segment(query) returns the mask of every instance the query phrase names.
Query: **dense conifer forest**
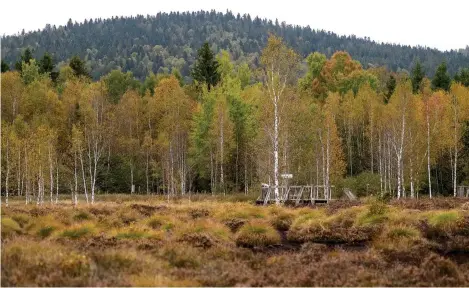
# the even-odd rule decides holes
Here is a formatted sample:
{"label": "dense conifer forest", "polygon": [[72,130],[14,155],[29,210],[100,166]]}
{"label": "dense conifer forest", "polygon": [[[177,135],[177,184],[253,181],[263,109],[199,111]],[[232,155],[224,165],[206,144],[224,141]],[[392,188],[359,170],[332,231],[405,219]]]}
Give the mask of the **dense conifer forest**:
{"label": "dense conifer forest", "polygon": [[66,25],[57,27],[49,25],[43,29],[29,33],[22,32],[18,35],[2,37],[2,58],[12,68],[24,49],[31,48],[35,57],[41,57],[47,50],[60,66],[76,55],[84,59],[92,77],[96,80],[114,69],[132,72],[137,79],[143,80],[152,73],[161,73],[170,72],[176,67],[184,77],[186,81],[190,81],[190,71],[197,55],[197,50],[205,41],[209,42],[212,50],[217,53],[222,49],[229,51],[234,62],[247,62],[252,69],[258,67],[261,49],[266,45],[269,33],[280,36],[304,58],[312,52],[320,52],[329,57],[338,51],[346,51],[366,68],[384,66],[393,71],[398,72],[402,70],[410,71],[417,61],[421,62],[428,76],[432,77],[436,68],[444,59],[447,63],[448,71],[452,76],[462,67],[469,67],[469,48],[446,52],[424,47],[414,47],[391,44],[377,43],[367,38],[358,38],[354,36],[341,36],[328,31],[316,30],[312,27],[301,27],[287,23],[262,19],[246,14],[239,14],[202,11],[188,12],[160,13],[153,15],[130,17],[115,17],[111,19],[89,19],[80,24],[70,20]]}

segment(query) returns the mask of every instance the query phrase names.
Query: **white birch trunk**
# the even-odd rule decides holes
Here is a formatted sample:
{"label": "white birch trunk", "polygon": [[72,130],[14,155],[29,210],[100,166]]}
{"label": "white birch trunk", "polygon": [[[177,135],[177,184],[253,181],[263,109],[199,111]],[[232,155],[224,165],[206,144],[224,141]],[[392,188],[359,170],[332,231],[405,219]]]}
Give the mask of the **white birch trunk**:
{"label": "white birch trunk", "polygon": [[50,178],[50,204],[54,203],[53,202],[53,187],[53,167],[52,163],[51,148],[49,144],[48,151],[49,166]]}
{"label": "white birch trunk", "polygon": [[430,151],[430,124],[429,117],[428,102],[426,105],[426,114],[427,134],[427,166],[428,182],[429,194],[429,198],[432,198],[432,194],[431,177],[431,173],[430,158],[431,160]]}
{"label": "white birch trunk", "polygon": [[276,204],[279,205],[280,203],[279,186],[279,178],[278,180],[279,172],[279,150],[278,152],[279,146],[279,121],[278,102],[278,98],[275,94],[274,97],[274,135],[273,139],[274,168],[274,183],[275,187],[274,191],[275,199]]}
{"label": "white birch trunk", "polygon": [[82,174],[83,184],[85,196],[85,198],[88,205],[89,202],[87,188],[85,172],[84,167],[84,163],[82,154],[81,149],[79,154],[80,158]]}

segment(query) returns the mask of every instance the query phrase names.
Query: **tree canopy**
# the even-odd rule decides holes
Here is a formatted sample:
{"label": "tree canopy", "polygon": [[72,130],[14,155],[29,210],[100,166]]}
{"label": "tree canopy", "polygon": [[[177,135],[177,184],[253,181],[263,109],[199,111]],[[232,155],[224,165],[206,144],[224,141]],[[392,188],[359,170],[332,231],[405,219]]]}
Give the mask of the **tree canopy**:
{"label": "tree canopy", "polygon": [[[59,67],[77,55],[86,62],[91,77],[96,80],[116,69],[125,72],[130,71],[138,80],[143,80],[152,73],[170,73],[174,67],[178,69],[186,82],[190,82],[190,71],[197,57],[197,49],[209,40],[211,50],[216,54],[222,49],[230,52],[233,60],[238,63],[245,62],[252,68],[258,67],[260,52],[267,42],[269,32],[282,36],[287,44],[304,57],[313,52],[319,52],[329,58],[338,51],[346,50],[352,58],[359,61],[364,68],[383,66],[394,72],[410,71],[418,58],[431,78],[439,63],[446,59],[449,74],[454,75],[460,68],[469,66],[469,47],[458,51],[448,51],[444,52],[426,47],[413,47],[379,42],[353,36],[342,36],[329,31],[319,30],[278,21],[267,20],[248,14],[235,14],[231,12],[200,11],[196,12],[183,12],[159,13],[155,15],[124,17],[114,17],[107,19],[87,19],[80,23],[71,20],[61,26],[49,25],[44,29],[18,35],[2,36],[2,58],[10,67],[14,67],[24,49],[31,48],[32,55],[37,59],[47,51],[52,55]],[[21,63],[18,64],[16,71],[21,69]]]}

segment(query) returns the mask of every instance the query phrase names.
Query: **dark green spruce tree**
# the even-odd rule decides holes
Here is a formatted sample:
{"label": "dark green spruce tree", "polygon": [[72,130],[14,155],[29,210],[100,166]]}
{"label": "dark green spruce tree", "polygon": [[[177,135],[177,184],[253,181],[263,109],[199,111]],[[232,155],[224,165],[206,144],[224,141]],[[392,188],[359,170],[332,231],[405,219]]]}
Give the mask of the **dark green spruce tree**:
{"label": "dark green spruce tree", "polygon": [[464,68],[460,70],[459,71],[455,76],[454,79],[457,83],[458,82],[467,87],[469,87],[469,68]]}
{"label": "dark green spruce tree", "polygon": [[451,81],[451,79],[447,71],[447,67],[446,62],[442,62],[437,68],[433,79],[432,80],[432,89],[435,90],[442,89],[446,91],[448,91],[450,87]]}
{"label": "dark green spruce tree", "polygon": [[198,51],[198,56],[191,74],[193,79],[201,83],[205,83],[207,85],[207,89],[210,90],[214,86],[220,81],[220,74],[218,71],[219,64],[215,58],[214,54],[211,50],[209,46],[208,42],[205,42],[202,47]]}
{"label": "dark green spruce tree", "polygon": [[412,70],[411,75],[411,79],[413,91],[414,94],[418,93],[419,89],[420,89],[420,85],[422,81],[425,76],[425,73],[421,64],[418,60]]}
{"label": "dark green spruce tree", "polygon": [[9,65],[2,60],[1,63],[1,73],[5,73],[5,72],[9,71]]}
{"label": "dark green spruce tree", "polygon": [[43,56],[41,60],[40,58],[39,65],[40,73],[44,74],[45,73],[50,73],[53,71],[54,65],[52,57],[48,52],[44,52],[46,53]]}
{"label": "dark green spruce tree", "polygon": [[70,69],[71,67],[76,77],[80,77],[82,76],[86,77],[90,77],[90,76],[86,68],[84,61],[81,60],[79,56],[76,55],[72,57],[69,63]]}
{"label": "dark green spruce tree", "polygon": [[47,73],[54,83],[57,79],[59,75],[58,71],[53,71],[55,66],[54,61],[51,55],[47,52],[46,51],[42,58],[39,62],[39,71],[42,75],[43,74]]}
{"label": "dark green spruce tree", "polygon": [[389,78],[386,83],[386,86],[387,90],[385,94],[385,103],[389,103],[388,102],[391,96],[394,92],[396,85],[396,80],[395,76],[391,74]]}
{"label": "dark green spruce tree", "polygon": [[22,63],[24,62],[28,65],[33,58],[32,52],[30,48],[27,48],[22,54],[20,58],[20,60],[15,63],[15,69],[21,73],[22,73]]}

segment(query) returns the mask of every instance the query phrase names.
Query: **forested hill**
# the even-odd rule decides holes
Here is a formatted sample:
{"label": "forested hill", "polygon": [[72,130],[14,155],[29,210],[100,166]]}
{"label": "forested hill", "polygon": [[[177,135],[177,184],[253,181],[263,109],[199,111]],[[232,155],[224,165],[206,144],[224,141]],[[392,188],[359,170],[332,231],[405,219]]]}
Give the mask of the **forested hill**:
{"label": "forested hill", "polygon": [[35,57],[41,57],[46,50],[53,55],[56,62],[65,61],[76,54],[85,59],[92,76],[96,79],[116,68],[125,71],[132,71],[136,78],[142,79],[151,72],[155,73],[169,71],[174,67],[178,68],[184,76],[188,76],[199,47],[207,40],[215,51],[222,49],[229,50],[236,61],[247,61],[253,66],[257,66],[259,52],[265,45],[270,32],[280,36],[304,57],[315,50],[330,56],[336,51],[344,50],[366,67],[373,65],[384,65],[395,71],[402,69],[409,70],[418,58],[423,65],[428,76],[432,76],[436,68],[443,60],[447,61],[449,73],[453,74],[463,67],[469,67],[469,47],[461,51],[442,52],[434,49],[387,44],[380,44],[367,38],[359,38],[352,36],[340,36],[331,32],[314,30],[310,28],[290,25],[238,14],[200,11],[183,13],[159,13],[155,16],[119,17],[108,19],[96,19],[79,23],[68,22],[66,26],[47,26],[44,30],[13,36],[2,37],[2,59],[12,67],[19,58],[22,50],[29,46],[33,49]]}

